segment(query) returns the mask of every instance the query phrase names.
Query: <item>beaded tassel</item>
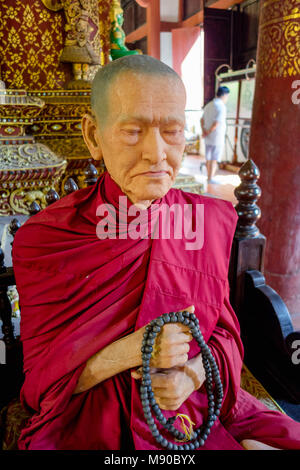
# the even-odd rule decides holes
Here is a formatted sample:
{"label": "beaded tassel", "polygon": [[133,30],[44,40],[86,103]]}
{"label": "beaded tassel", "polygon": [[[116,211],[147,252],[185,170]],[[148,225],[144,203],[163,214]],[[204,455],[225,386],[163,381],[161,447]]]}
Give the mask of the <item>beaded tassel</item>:
{"label": "beaded tassel", "polygon": [[[160,445],[170,450],[193,450],[203,446],[210,432],[213,425],[220,413],[223,397],[223,389],[218,368],[214,358],[208,346],[205,342],[199,327],[199,322],[195,314],[185,311],[164,314],[152,321],[146,327],[142,344],[142,381],[140,389],[140,394],[144,415],[151,432],[153,436]],[[206,423],[204,423],[196,430],[190,432],[188,443],[187,440],[187,432],[181,432],[173,426],[178,415],[170,418],[166,419],[161,410],[156,402],[152,388],[152,383],[150,373],[150,361],[156,337],[166,323],[181,323],[189,327],[193,337],[197,342],[201,350],[202,356],[202,360],[205,371],[206,378],[205,385],[208,397],[208,415]],[[155,422],[151,408],[157,420],[174,438],[177,443],[172,443],[162,436]],[[180,446],[179,442],[186,442]]]}
{"label": "beaded tassel", "polygon": [[[178,439],[175,440],[178,442],[186,442],[191,440],[193,433],[193,425],[195,425],[195,423],[193,423],[188,415],[178,413],[175,418],[180,418],[183,431],[185,434],[185,439],[181,441]],[[188,429],[187,427],[184,420],[188,421],[189,427]]]}

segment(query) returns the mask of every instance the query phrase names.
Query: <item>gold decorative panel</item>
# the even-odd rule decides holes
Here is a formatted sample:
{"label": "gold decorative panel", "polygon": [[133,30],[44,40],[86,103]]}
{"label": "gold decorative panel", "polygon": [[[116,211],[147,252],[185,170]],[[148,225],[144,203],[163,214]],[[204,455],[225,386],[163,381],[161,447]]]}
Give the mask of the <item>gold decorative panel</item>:
{"label": "gold decorative panel", "polygon": [[259,31],[259,49],[258,53],[260,74],[265,77],[293,77],[300,74],[300,0],[263,0],[261,7],[261,15]]}
{"label": "gold decorative panel", "polygon": [[46,205],[46,193],[52,188],[58,190],[60,181],[65,171],[67,165],[66,161],[56,156],[49,148],[44,145],[36,143],[16,145],[4,145],[0,146],[0,215],[23,214],[29,214],[29,207],[32,202],[37,202],[43,209]]}
{"label": "gold decorative panel", "polygon": [[21,89],[51,89],[62,88],[71,78],[71,65],[59,63],[59,57],[64,45],[64,11],[52,12],[39,0],[0,0],[0,56],[1,78],[9,88]]}

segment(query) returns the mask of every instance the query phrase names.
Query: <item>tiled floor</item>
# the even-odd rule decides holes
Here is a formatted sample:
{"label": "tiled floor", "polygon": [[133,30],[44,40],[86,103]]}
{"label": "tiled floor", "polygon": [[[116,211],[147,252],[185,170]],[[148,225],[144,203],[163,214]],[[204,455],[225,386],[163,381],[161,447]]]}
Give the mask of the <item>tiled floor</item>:
{"label": "tiled floor", "polygon": [[215,178],[221,184],[211,184],[207,185],[207,177],[205,161],[204,157],[188,155],[184,158],[180,172],[182,174],[193,175],[197,181],[203,183],[206,188],[205,194],[209,196],[217,197],[223,199],[231,201],[234,205],[238,202],[234,194],[234,188],[240,184],[240,179],[238,174],[231,172],[223,170],[217,170]]}

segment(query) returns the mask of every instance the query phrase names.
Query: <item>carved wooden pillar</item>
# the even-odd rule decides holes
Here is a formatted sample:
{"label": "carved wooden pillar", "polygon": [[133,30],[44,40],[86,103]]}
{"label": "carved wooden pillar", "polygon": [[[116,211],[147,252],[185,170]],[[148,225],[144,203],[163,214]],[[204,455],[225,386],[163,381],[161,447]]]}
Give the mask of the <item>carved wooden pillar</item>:
{"label": "carved wooden pillar", "polygon": [[259,225],[268,241],[265,262],[265,273],[268,284],[278,292],[287,305],[291,313],[296,312],[300,313],[300,170],[299,158],[300,138],[300,107],[296,89],[299,85],[300,72],[299,57],[300,0],[262,0],[261,5],[257,60],[256,86],[250,144],[250,155],[261,170],[262,197],[260,203],[263,216]]}
{"label": "carved wooden pillar", "polygon": [[84,172],[85,176],[85,180],[84,181],[86,186],[90,186],[96,183],[98,175],[96,167],[90,162],[88,162],[88,164]]}
{"label": "carved wooden pillar", "polygon": [[8,230],[9,232],[12,236],[14,238],[17,231],[21,226],[21,223],[17,220],[19,219],[13,218],[15,219],[12,219],[9,225]]}
{"label": "carved wooden pillar", "polygon": [[239,217],[233,242],[231,256],[229,271],[229,278],[231,294],[231,303],[240,320],[243,320],[240,316],[244,295],[244,281],[245,271],[250,270],[257,270],[263,272],[265,242],[265,238],[260,232],[256,225],[261,213],[259,208],[255,203],[262,193],[256,182],[260,176],[259,170],[252,160],[247,160],[240,169],[239,174],[242,183],[235,189],[234,193],[239,202],[235,208]]}
{"label": "carved wooden pillar", "polygon": [[64,186],[64,190],[66,194],[70,194],[77,190],[78,190],[78,186],[75,181],[71,178],[68,178]]}

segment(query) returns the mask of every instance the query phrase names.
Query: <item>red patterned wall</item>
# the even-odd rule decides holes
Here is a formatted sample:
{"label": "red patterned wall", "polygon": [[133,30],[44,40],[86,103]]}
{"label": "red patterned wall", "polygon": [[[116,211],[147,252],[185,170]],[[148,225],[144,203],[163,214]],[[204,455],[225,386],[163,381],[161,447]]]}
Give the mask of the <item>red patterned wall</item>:
{"label": "red patterned wall", "polygon": [[[68,81],[72,78],[71,69],[71,64],[59,63],[59,57],[63,48],[65,35],[65,18],[63,10],[55,12],[46,8],[41,0],[0,0],[0,77],[6,84],[7,88],[39,90],[44,89],[58,89],[65,88]],[[100,40],[102,49],[101,64],[107,63],[109,59],[110,45],[109,35],[110,29],[110,22],[109,13],[111,0],[99,0]]]}
{"label": "red patterned wall", "polygon": [[64,42],[64,11],[53,12],[47,9],[40,0],[16,0],[0,0],[0,55],[1,77],[8,88],[25,89],[61,89],[71,78],[71,65],[59,63],[59,56],[62,50]]}
{"label": "red patterned wall", "polygon": [[100,43],[102,50],[101,64],[103,65],[109,62],[110,46],[110,32],[111,24],[109,12],[110,12],[111,0],[99,0],[99,9],[100,31]]}

